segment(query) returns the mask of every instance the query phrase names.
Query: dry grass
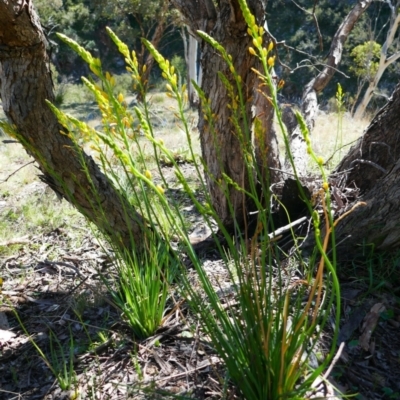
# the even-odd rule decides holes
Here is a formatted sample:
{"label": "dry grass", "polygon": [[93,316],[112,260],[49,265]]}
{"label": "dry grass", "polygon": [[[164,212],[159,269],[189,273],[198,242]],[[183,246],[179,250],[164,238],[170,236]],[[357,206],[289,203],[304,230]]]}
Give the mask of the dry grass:
{"label": "dry grass", "polygon": [[326,160],[330,159],[332,157],[329,167],[333,168],[347,152],[351,146],[363,133],[370,122],[368,118],[357,120],[351,117],[349,113],[345,113],[342,117],[335,113],[328,113],[320,112],[317,117],[315,123],[315,127],[312,133],[312,144],[315,152],[320,155]]}
{"label": "dry grass", "polygon": [[[315,126],[311,134],[311,144],[315,152],[318,156],[322,156],[326,160],[330,160],[327,166],[328,170],[333,170],[334,168],[347,152],[354,143],[363,133],[370,121],[370,117],[366,117],[360,120],[353,119],[349,113],[345,113],[341,117],[336,113],[327,113],[320,111],[317,116],[315,122]],[[282,134],[277,124],[275,127],[277,134],[280,152],[281,163],[284,164],[285,154],[285,148]],[[315,167],[310,161],[310,172],[316,172]]]}
{"label": "dry grass", "polygon": [[0,254],[8,253],[8,246],[1,246],[9,241],[45,232],[67,224],[72,224],[78,220],[83,220],[79,213],[65,201],[60,202],[53,191],[38,178],[39,171],[32,159],[19,143],[0,144]]}

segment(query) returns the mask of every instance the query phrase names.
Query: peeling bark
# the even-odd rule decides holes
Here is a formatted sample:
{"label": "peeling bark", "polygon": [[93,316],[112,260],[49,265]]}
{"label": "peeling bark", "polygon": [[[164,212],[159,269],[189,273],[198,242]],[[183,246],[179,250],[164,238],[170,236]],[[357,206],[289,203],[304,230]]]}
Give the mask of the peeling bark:
{"label": "peeling bark", "polygon": [[[36,13],[33,8],[32,3],[21,0],[10,2],[6,0],[0,0],[0,71],[1,95],[4,111],[9,121],[16,126],[20,138],[28,153],[34,157],[44,175],[47,182],[51,182],[53,189],[76,207],[105,234],[122,247],[131,248],[133,244],[139,245],[143,240],[144,221],[142,217],[131,209],[127,201],[111,184],[92,159],[81,150],[75,150],[75,146],[67,136],[59,133],[62,129],[54,115],[46,104],[45,100],[55,101],[48,57],[46,50],[46,41]],[[84,173],[81,163],[81,157],[86,164],[89,177]]]}

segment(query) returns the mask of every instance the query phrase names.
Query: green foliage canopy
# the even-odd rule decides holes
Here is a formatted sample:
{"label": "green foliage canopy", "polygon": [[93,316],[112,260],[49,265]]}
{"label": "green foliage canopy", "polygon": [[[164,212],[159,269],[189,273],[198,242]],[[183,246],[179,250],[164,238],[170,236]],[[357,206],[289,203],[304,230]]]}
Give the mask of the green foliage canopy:
{"label": "green foliage canopy", "polygon": [[350,66],[350,69],[357,77],[371,81],[374,77],[378,70],[380,53],[381,49],[381,45],[373,41],[369,41],[355,47],[350,54],[353,59],[353,65]]}

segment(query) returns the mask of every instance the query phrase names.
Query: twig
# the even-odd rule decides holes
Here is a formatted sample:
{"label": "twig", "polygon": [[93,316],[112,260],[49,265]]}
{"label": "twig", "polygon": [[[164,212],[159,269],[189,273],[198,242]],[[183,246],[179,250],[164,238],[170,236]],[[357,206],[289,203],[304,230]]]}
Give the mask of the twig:
{"label": "twig", "polygon": [[22,237],[20,238],[12,239],[5,242],[1,242],[0,245],[2,247],[4,247],[12,245],[24,244],[28,244],[32,241],[27,237]]}
{"label": "twig", "polygon": [[281,169],[269,167],[270,170],[281,172],[281,173],[295,177],[296,177],[296,174],[289,172],[286,171]]}
{"label": "twig", "polygon": [[29,165],[34,163],[36,161],[34,160],[33,160],[22,166],[13,172],[4,180],[0,182],[0,184],[3,183],[7,182],[8,180],[9,179],[18,172],[22,169]]}
{"label": "twig", "polygon": [[[342,243],[351,238],[352,235],[348,234],[350,235],[345,236],[345,238],[344,238],[335,244],[335,248],[336,248],[342,244]],[[327,255],[331,254],[333,250],[334,249],[330,249],[327,253]]]}
{"label": "twig", "polygon": [[[341,74],[343,76],[348,79],[351,77],[345,74],[345,73],[334,67],[330,65],[320,62],[312,63],[310,60],[306,59],[308,60],[303,60],[299,63],[297,64],[296,68],[290,70],[291,74],[292,73],[298,69],[307,67],[311,67],[315,68],[318,72],[322,72],[316,66],[320,66],[332,69],[337,73]],[[307,55],[308,54],[304,52],[293,47],[289,46],[285,44],[285,47],[291,50]],[[309,64],[303,65],[298,65],[302,63],[303,62],[309,62]],[[313,56],[313,58],[315,58],[316,59],[317,58]]]}
{"label": "twig", "polygon": [[210,362],[209,362],[202,365],[200,365],[200,366],[184,372],[174,375],[170,376],[157,380],[157,382],[161,382],[167,380],[171,380],[182,376],[186,376],[192,373],[209,366],[217,364],[215,362],[214,364]]}
{"label": "twig", "polygon": [[55,262],[47,260],[41,263],[43,264],[47,264],[53,266],[58,266],[56,265],[67,267],[73,269],[77,274],[80,278],[85,279],[86,277],[82,275],[82,274],[77,267],[68,263],[62,262]]}
{"label": "twig", "polygon": [[393,162],[395,162],[395,159],[391,153],[390,148],[391,150],[390,146],[386,143],[382,142],[375,141],[377,142],[371,142],[369,148],[369,155],[371,155],[371,149],[373,145],[380,145],[384,146],[388,149],[388,153],[391,158],[392,158]]}
{"label": "twig", "polygon": [[[354,140],[348,143],[341,146],[335,150],[329,158],[325,161],[324,166],[325,166],[332,160],[336,153],[340,151],[344,148],[351,145],[359,140],[357,139]],[[331,175],[333,175],[332,173]]]}
{"label": "twig", "polygon": [[15,144],[20,142],[16,140],[11,140],[5,139],[7,140],[3,140],[2,143],[7,144]]}
{"label": "twig", "polygon": [[282,227],[281,227],[268,235],[270,239],[271,239],[282,234],[284,232],[289,230],[295,226],[300,224],[306,220],[307,220],[307,217],[303,217],[290,223],[289,224]]}
{"label": "twig", "polygon": [[341,342],[341,343],[338,350],[329,367],[322,377],[323,380],[327,380],[332,370],[339,359],[343,350],[345,343],[346,342]]}
{"label": "twig", "polygon": [[369,160],[360,159],[356,159],[351,162],[350,167],[353,167],[354,164],[358,162],[359,163],[367,164],[372,166],[381,171],[384,173],[387,173],[387,170],[375,163]]}
{"label": "twig", "polygon": [[292,1],[293,5],[294,4],[301,10],[312,17],[315,23],[317,31],[320,47],[321,51],[323,51],[323,46],[322,37],[319,26],[318,21],[315,14],[315,10],[318,2],[318,0],[314,0],[314,3],[312,12],[309,11],[304,8],[298,4],[293,0]]}

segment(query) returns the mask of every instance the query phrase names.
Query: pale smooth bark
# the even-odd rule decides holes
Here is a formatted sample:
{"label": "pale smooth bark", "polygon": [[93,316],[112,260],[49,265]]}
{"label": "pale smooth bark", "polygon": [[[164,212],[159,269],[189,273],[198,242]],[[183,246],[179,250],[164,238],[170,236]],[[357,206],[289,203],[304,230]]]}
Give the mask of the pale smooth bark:
{"label": "pale smooth bark", "polygon": [[199,85],[199,77],[200,77],[198,69],[198,41],[191,32],[187,32],[185,28],[182,28],[181,33],[183,39],[185,59],[187,71],[187,87],[188,97],[189,103],[191,107],[195,107],[199,105],[199,98],[197,93],[192,83],[192,81]]}
{"label": "pale smooth bark", "polygon": [[[46,104],[44,100],[54,101],[53,87],[48,56],[46,50],[46,40],[36,13],[31,2],[20,0],[12,1],[0,0],[0,71],[1,95],[4,111],[8,119],[16,128],[21,141],[28,153],[34,157],[44,175],[44,178],[56,192],[75,206],[105,234],[109,236],[117,246],[130,248],[143,242],[144,219],[132,209],[126,199],[116,190],[91,158],[82,151],[77,149],[67,135],[59,134],[62,129],[54,115]],[[87,173],[83,171],[81,159],[86,163]]]}
{"label": "pale smooth bark", "polygon": [[[333,38],[328,56],[326,60],[325,65],[321,72],[308,83],[304,89],[302,99],[301,108],[301,112],[310,131],[312,130],[318,109],[318,101],[317,96],[327,85],[337,70],[341,61],[344,45],[348,37],[354,26],[361,16],[367,9],[373,0],[359,0],[339,27]],[[288,133],[290,138],[290,146],[296,170],[299,176],[303,176],[307,175],[307,166],[309,158],[307,152],[307,146],[299,127],[297,124],[291,124],[291,129]],[[292,115],[287,109],[284,122],[294,120]],[[291,171],[291,166],[287,158],[284,166]]]}
{"label": "pale smooth bark", "polygon": [[353,117],[360,119],[363,116],[368,105],[378,85],[383,74],[389,66],[400,58],[400,51],[397,51],[388,56],[389,51],[391,48],[400,24],[400,13],[399,9],[400,5],[400,1],[393,2],[389,0],[386,3],[388,4],[391,10],[391,14],[389,26],[385,42],[384,43],[381,48],[378,69],[375,75],[369,84],[360,103],[357,107]]}

